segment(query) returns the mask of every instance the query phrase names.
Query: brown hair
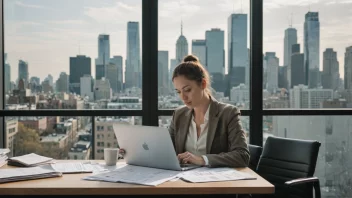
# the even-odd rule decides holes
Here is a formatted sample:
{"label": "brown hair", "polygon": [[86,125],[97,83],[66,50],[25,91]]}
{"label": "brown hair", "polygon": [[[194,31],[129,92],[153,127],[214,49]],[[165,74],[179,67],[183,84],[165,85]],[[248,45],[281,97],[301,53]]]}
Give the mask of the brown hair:
{"label": "brown hair", "polygon": [[205,91],[209,96],[212,96],[212,89],[210,85],[211,84],[209,75],[207,71],[201,64],[199,61],[198,57],[197,57],[193,55],[186,55],[188,56],[184,57],[183,62],[178,65],[174,70],[173,72],[172,81],[173,81],[175,77],[182,76],[183,76],[189,80],[191,80],[195,81],[200,85],[201,85],[203,78],[206,82],[206,86]]}

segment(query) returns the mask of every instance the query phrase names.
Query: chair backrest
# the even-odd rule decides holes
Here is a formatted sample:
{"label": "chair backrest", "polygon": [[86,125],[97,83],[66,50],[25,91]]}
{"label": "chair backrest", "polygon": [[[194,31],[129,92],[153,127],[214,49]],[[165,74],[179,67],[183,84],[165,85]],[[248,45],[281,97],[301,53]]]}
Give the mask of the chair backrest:
{"label": "chair backrest", "polygon": [[[279,198],[285,190],[284,183],[287,181],[300,178],[310,177],[314,174],[320,145],[322,144],[317,141],[311,140],[303,140],[284,138],[270,136],[267,139],[257,167],[257,173],[275,186],[275,193]],[[291,197],[313,197],[313,188],[311,184],[306,184],[297,186],[291,188]]]}
{"label": "chair backrest", "polygon": [[250,154],[249,169],[250,168],[255,171],[256,171],[259,160],[262,153],[262,147],[260,146],[248,144],[250,145],[248,145]]}

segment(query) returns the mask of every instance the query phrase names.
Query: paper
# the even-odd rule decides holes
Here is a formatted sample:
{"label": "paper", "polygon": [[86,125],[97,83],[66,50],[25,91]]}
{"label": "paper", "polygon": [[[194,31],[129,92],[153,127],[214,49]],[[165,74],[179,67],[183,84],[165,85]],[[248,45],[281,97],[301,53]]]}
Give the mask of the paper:
{"label": "paper", "polygon": [[54,159],[38,155],[34,153],[30,153],[32,154],[28,154],[20,156],[9,158],[9,164],[11,163],[26,166],[33,166],[42,165],[50,162]]}
{"label": "paper", "polygon": [[4,155],[9,153],[11,151],[7,148],[3,149],[0,149],[0,155]]}
{"label": "paper", "polygon": [[155,186],[172,179],[176,177],[180,172],[176,171],[160,169],[145,167],[129,165],[124,166],[111,171],[89,176],[82,179],[89,180],[95,180],[113,182],[123,182],[127,183],[147,185],[151,186]]}
{"label": "paper", "polygon": [[59,163],[51,164],[51,167],[55,170],[59,172],[66,173],[87,173],[97,171],[97,172],[105,170],[103,167],[98,164],[85,163],[77,162],[69,162],[67,163]]}
{"label": "paper", "polygon": [[4,169],[0,169],[0,183],[15,181],[27,180],[43,178],[54,177],[60,176],[63,174],[59,172],[58,172],[47,166],[44,166],[40,167],[22,168]]}
{"label": "paper", "polygon": [[179,175],[179,177],[187,181],[195,183],[204,182],[208,182],[227,181],[241,180],[252,179],[256,179],[256,177],[249,174],[238,171],[232,168],[213,168],[203,167],[201,168],[196,169],[188,171],[187,171]]}

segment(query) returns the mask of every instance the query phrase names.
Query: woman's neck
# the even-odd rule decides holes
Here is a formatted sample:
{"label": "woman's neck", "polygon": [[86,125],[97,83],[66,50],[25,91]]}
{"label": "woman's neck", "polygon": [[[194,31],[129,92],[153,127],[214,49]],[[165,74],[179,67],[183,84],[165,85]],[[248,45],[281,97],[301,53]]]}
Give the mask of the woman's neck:
{"label": "woman's neck", "polygon": [[203,117],[206,113],[210,103],[210,96],[206,94],[203,98],[200,104],[196,107],[194,107],[194,116],[196,117],[201,116]]}

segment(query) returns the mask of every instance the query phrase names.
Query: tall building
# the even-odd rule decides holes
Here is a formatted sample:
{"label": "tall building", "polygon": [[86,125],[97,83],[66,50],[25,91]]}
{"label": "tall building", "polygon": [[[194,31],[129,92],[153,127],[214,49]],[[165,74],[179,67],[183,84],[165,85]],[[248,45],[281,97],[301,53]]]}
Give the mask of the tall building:
{"label": "tall building", "polygon": [[18,81],[22,79],[24,81],[24,85],[26,88],[28,83],[29,78],[28,65],[28,63],[22,60],[19,60],[18,71],[19,76],[18,77]]}
{"label": "tall building", "polygon": [[218,92],[225,92],[224,73],[225,75],[225,64],[224,43],[224,31],[217,28],[212,28],[211,30],[207,30],[205,35],[206,39],[207,55],[206,53],[207,63],[207,68],[210,75],[213,89]]}
{"label": "tall building", "polygon": [[267,68],[267,85],[266,89],[271,93],[275,93],[277,91],[278,87],[279,62],[279,58],[276,57],[276,53],[274,52],[266,52],[265,56],[265,60]]}
{"label": "tall building", "polygon": [[117,93],[118,91],[118,66],[115,64],[111,62],[106,65],[105,77],[108,81],[109,80],[111,88],[113,93]]}
{"label": "tall building", "polygon": [[44,81],[48,81],[49,85],[52,86],[53,86],[53,77],[50,73],[44,80]]}
{"label": "tall building", "polygon": [[117,67],[117,85],[116,92],[121,92],[123,89],[123,57],[121,56],[112,56],[114,57],[110,59],[110,62],[116,65]]}
{"label": "tall building", "polygon": [[61,72],[60,75],[59,79],[56,82],[56,90],[57,92],[61,92],[68,93],[69,91],[69,75],[66,74],[66,72]]}
{"label": "tall building", "polygon": [[105,77],[105,68],[108,63],[109,63],[110,55],[110,42],[109,35],[104,34],[100,34],[98,37],[98,58],[95,59],[96,71],[96,79],[100,79],[103,77]]}
{"label": "tall building", "polygon": [[228,18],[228,70],[230,82],[230,91],[234,87],[240,85],[238,84],[249,82],[249,65],[248,56],[247,39],[248,35],[247,28],[247,24],[248,19],[247,14],[231,14]]}
{"label": "tall building", "polygon": [[295,44],[293,45],[292,46],[291,65],[291,67],[290,76],[288,77],[289,85],[290,88],[294,88],[292,87],[302,84],[300,85],[304,85],[306,84],[306,80],[305,76],[306,76],[304,64],[304,54],[302,53],[300,53],[300,44]]}
{"label": "tall building", "polygon": [[330,89],[337,90],[339,86],[339,78],[340,80],[339,71],[339,63],[337,59],[337,52],[335,51],[331,48],[327,48],[323,54],[323,64],[322,81],[322,85],[324,89]]}
{"label": "tall building", "polygon": [[169,72],[169,67],[168,63],[169,59],[169,55],[168,51],[158,51],[158,91],[159,95],[163,95],[165,96],[169,94],[170,93],[169,80],[169,76],[168,78]]}
{"label": "tall building", "polygon": [[87,99],[91,102],[94,101],[94,94],[93,90],[94,86],[94,80],[91,75],[89,75],[87,74],[80,78],[80,86],[81,96]]}
{"label": "tall building", "polygon": [[78,55],[75,57],[70,57],[70,67],[69,84],[69,88],[70,92],[80,95],[80,78],[87,74],[87,75],[91,75],[91,58],[84,55]]}
{"label": "tall building", "polygon": [[126,59],[125,80],[125,88],[127,88],[136,87],[141,88],[142,84],[142,73],[140,51],[140,43],[139,26],[139,22],[128,22],[127,27],[127,54]]}
{"label": "tall building", "polygon": [[188,43],[186,38],[183,34],[183,25],[181,21],[181,34],[177,40],[176,45],[176,63],[177,65],[183,62],[184,57],[188,55]]}
{"label": "tall building", "polygon": [[344,85],[346,90],[352,90],[352,46],[350,46],[346,48],[344,62],[345,63],[344,68]]}
{"label": "tall building", "polygon": [[109,80],[103,78],[100,80],[96,80],[94,86],[94,96],[96,101],[101,100],[110,100],[112,96],[112,92]]}
{"label": "tall building", "polygon": [[304,30],[304,57],[306,73],[308,74],[306,77],[306,81],[310,89],[311,88],[315,88],[319,86],[320,86],[319,70],[320,64],[319,65],[320,55],[320,27],[319,16],[318,12],[309,12],[305,15]]}
{"label": "tall building", "polygon": [[11,92],[11,67],[9,63],[7,61],[7,53],[4,54],[4,59],[5,73],[4,78],[5,76],[5,93],[7,93]]}
{"label": "tall building", "polygon": [[297,30],[294,28],[290,27],[285,30],[284,45],[284,66],[288,66],[290,67],[292,51],[292,46],[293,44],[297,44]]}
{"label": "tall building", "polygon": [[170,59],[170,63],[169,78],[169,84],[170,90],[171,90],[175,89],[172,87],[174,87],[172,81],[173,72],[177,65],[177,63],[176,59]]}
{"label": "tall building", "polygon": [[205,69],[206,67],[206,40],[202,40],[198,39],[196,40],[192,40],[192,54],[198,57],[200,62]]}
{"label": "tall building", "polygon": [[278,86],[279,88],[283,88],[288,89],[288,83],[287,78],[288,80],[287,73],[288,66],[279,66],[278,73]]}

